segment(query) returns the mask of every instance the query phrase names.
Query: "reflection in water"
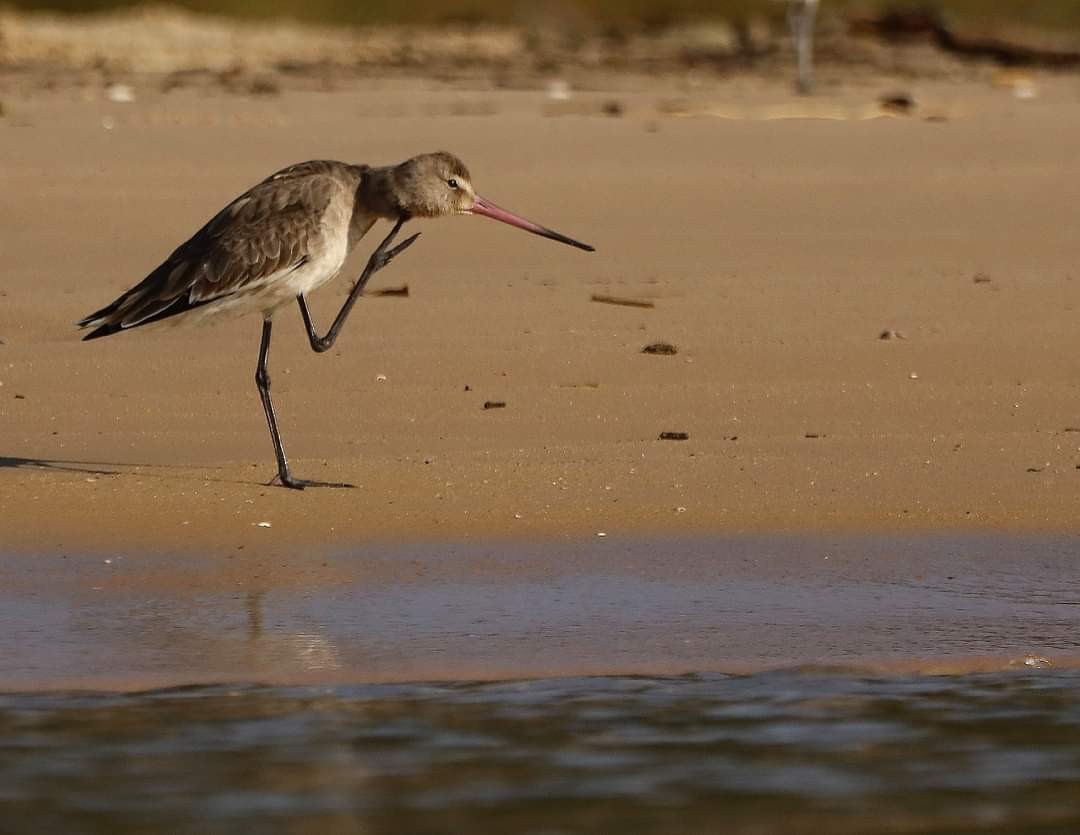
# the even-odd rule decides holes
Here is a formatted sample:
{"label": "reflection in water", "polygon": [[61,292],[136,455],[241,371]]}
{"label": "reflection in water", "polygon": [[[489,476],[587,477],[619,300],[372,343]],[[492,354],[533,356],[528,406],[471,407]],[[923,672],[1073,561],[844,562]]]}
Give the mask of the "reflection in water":
{"label": "reflection in water", "polygon": [[868,677],[790,672],[734,676],[576,678],[488,684],[396,685],[327,688],[197,687],[125,695],[51,694],[0,696],[0,830],[7,832],[192,832],[555,833],[684,833],[1073,832],[1080,823],[1080,673],[1025,672],[957,677]]}
{"label": "reflection in water", "polygon": [[316,627],[305,631],[287,631],[280,629],[265,630],[263,614],[265,591],[254,591],[245,595],[245,606],[248,622],[248,670],[286,670],[298,668],[304,672],[319,673],[340,669],[341,663],[337,646]]}

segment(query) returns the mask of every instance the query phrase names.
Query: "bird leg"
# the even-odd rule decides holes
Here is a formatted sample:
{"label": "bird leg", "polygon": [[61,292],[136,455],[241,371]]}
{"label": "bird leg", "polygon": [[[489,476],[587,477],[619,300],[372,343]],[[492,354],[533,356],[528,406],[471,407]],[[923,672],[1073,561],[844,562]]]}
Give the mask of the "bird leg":
{"label": "bird leg", "polygon": [[308,486],[349,487],[354,486],[346,483],[335,483],[314,481],[294,478],[290,472],[288,462],[277,425],[275,413],[270,394],[270,386],[271,382],[267,364],[272,327],[272,321],[268,319],[263,322],[262,336],[255,379],[270,431],[278,466],[278,473],[270,483],[294,489],[303,489]]}
{"label": "bird leg", "polygon": [[410,246],[419,237],[419,233],[414,234],[393,248],[387,249],[393,241],[403,225],[409,218],[405,214],[399,218],[390,232],[371,255],[363,272],[354,285],[326,335],[321,337],[317,335],[304,296],[300,294],[297,299],[312,350],[320,354],[332,347],[351,310],[371,277],[379,270],[386,266],[398,255]]}

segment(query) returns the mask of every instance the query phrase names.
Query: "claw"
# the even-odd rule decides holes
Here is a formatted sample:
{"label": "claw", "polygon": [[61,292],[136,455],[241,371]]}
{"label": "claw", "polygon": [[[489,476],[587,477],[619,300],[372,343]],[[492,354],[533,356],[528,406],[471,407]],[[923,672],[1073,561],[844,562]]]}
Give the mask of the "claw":
{"label": "claw", "polygon": [[390,250],[387,254],[388,258],[392,258],[395,257],[414,243],[421,233],[417,232],[412,235],[402,242]]}
{"label": "claw", "polygon": [[395,257],[404,251],[415,242],[421,233],[415,233],[399,244],[391,249],[376,255],[373,259],[373,272],[381,269],[388,265]]}
{"label": "claw", "polygon": [[270,481],[267,486],[280,486],[296,490],[303,490],[308,487],[351,488],[355,488],[354,484],[342,482],[327,482],[315,480],[301,479],[295,478],[290,474],[277,473]]}

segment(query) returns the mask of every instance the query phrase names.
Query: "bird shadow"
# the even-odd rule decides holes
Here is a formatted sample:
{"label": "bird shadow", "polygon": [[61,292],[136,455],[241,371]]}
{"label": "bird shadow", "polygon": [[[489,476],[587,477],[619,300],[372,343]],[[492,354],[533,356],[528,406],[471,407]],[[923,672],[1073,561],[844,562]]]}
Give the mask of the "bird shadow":
{"label": "bird shadow", "polygon": [[[0,456],[0,470],[7,469],[47,470],[57,472],[66,472],[97,476],[117,475],[138,475],[142,477],[186,481],[213,482],[246,486],[265,487],[269,485],[264,481],[223,478],[191,473],[182,472],[183,468],[179,465],[159,464],[147,465],[127,463],[18,457],[14,456]],[[154,472],[173,469],[173,472]]]}
{"label": "bird shadow", "polygon": [[4,456],[0,456],[0,469],[43,469],[99,475],[112,475],[119,474],[120,470],[102,469],[102,467],[113,467],[121,465],[111,463],[69,460],[58,460]]}

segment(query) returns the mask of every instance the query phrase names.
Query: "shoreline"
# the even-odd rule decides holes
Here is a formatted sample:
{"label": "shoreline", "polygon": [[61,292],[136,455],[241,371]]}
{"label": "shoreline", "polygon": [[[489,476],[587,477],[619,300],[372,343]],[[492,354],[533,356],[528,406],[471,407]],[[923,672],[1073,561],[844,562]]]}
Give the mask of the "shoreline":
{"label": "shoreline", "polygon": [[550,681],[562,679],[616,679],[620,678],[671,679],[703,677],[738,677],[774,675],[829,677],[851,677],[863,679],[956,678],[998,674],[1052,676],[1080,672],[1080,654],[1072,656],[1055,655],[1053,663],[1042,667],[1025,664],[1026,656],[975,656],[971,658],[865,659],[846,664],[803,662],[775,666],[733,662],[716,669],[665,667],[661,665],[625,668],[553,668],[526,675],[502,675],[497,671],[468,668],[415,678],[404,675],[389,674],[384,677],[289,676],[254,679],[235,679],[212,672],[204,676],[192,671],[154,676],[96,676],[0,681],[0,696],[42,695],[136,695],[233,687],[240,691],[279,688],[330,688],[489,684]]}
{"label": "shoreline", "polygon": [[314,560],[300,553],[287,558],[128,556],[105,558],[81,555],[5,561],[0,569],[0,657],[6,658],[0,690],[132,690],[241,682],[286,686],[508,680],[587,676],[674,676],[701,672],[740,675],[778,671],[874,676],[959,675],[1001,671],[1048,673],[1080,669],[1076,630],[1077,538],[934,534],[925,536],[747,536],[521,542],[512,540],[371,547]]}

